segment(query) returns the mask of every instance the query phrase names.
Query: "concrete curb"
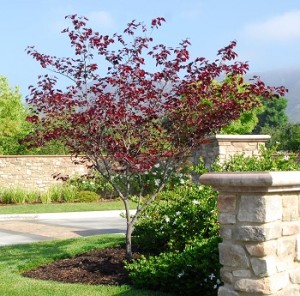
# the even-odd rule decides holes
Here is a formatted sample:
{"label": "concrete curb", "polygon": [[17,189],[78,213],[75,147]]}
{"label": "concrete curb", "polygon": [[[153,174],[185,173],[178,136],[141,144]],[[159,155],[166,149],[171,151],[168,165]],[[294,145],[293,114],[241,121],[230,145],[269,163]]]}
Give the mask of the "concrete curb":
{"label": "concrete curb", "polygon": [[[77,212],[72,212],[54,213],[50,213],[28,214],[1,214],[0,217],[0,221],[15,220],[30,220],[51,219],[73,219],[77,217],[81,218],[110,217],[118,217],[122,214],[126,214],[124,210],[112,210],[110,211],[99,211]],[[134,215],[134,210],[130,212]]]}

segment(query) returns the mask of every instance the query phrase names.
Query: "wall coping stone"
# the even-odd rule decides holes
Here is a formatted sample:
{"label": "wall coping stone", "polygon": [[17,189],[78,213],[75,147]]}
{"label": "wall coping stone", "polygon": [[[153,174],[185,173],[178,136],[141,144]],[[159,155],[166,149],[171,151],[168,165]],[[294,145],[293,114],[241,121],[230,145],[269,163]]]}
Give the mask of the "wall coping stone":
{"label": "wall coping stone", "polygon": [[293,191],[300,190],[300,171],[284,171],[280,172],[235,172],[213,173],[207,173],[200,176],[200,183],[206,185],[210,185],[214,187],[219,190],[227,192],[264,192],[287,191]]}
{"label": "wall coping stone", "polygon": [[219,142],[226,141],[226,142],[230,140],[237,142],[237,141],[246,142],[244,141],[251,142],[255,142],[260,141],[264,142],[268,141],[271,137],[270,135],[227,135],[217,134],[215,135],[210,136],[206,139],[211,140],[215,140]]}

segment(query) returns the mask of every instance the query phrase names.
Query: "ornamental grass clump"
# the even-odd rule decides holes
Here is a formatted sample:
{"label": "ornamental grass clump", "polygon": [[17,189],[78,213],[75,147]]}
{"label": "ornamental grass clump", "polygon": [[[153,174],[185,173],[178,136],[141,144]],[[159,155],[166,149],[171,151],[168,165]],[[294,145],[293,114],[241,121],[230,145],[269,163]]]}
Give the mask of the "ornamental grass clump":
{"label": "ornamental grass clump", "polygon": [[39,202],[40,198],[40,194],[36,191],[32,190],[27,190],[23,188],[17,187],[15,188],[1,188],[0,191],[0,203],[7,204],[18,204],[31,203],[35,203]]}

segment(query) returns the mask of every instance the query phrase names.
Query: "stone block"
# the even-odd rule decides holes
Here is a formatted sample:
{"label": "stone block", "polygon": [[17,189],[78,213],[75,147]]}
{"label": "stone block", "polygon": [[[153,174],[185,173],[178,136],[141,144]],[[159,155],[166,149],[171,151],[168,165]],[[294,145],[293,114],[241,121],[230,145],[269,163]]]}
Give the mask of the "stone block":
{"label": "stone block", "polygon": [[283,223],[282,228],[282,235],[285,236],[295,235],[300,233],[300,226],[298,221],[296,222],[287,222]]}
{"label": "stone block", "polygon": [[276,263],[276,261],[274,257],[255,258],[255,257],[250,259],[251,265],[252,268],[255,275],[259,277],[264,277],[271,276],[277,272]]}
{"label": "stone block", "polygon": [[231,240],[232,238],[232,229],[230,227],[222,226],[221,225],[219,233],[222,239],[225,240]]}
{"label": "stone block", "polygon": [[299,287],[298,287],[294,285],[289,285],[289,287],[285,288],[274,294],[274,296],[299,296],[300,294],[300,292]]}
{"label": "stone block", "polygon": [[282,220],[285,221],[295,221],[299,220],[298,210],[298,206],[297,209],[294,207],[290,207],[292,208],[284,208],[283,211]]}
{"label": "stone block", "polygon": [[289,256],[282,258],[279,260],[277,260],[276,265],[277,272],[281,272],[289,270],[293,268],[294,266],[294,257],[292,256]]}
{"label": "stone block", "polygon": [[295,260],[298,262],[300,262],[300,235],[297,235],[296,238],[296,253]]}
{"label": "stone block", "polygon": [[235,214],[225,213],[219,213],[218,216],[218,222],[221,224],[231,224],[231,225],[236,223],[236,216]]}
{"label": "stone block", "polygon": [[241,270],[233,270],[232,273],[234,277],[245,278],[251,278],[252,274],[250,270],[248,269],[243,269]]}
{"label": "stone block", "polygon": [[298,195],[294,194],[296,195],[286,195],[282,196],[283,213],[282,218],[283,221],[294,221],[299,219],[299,199]]}
{"label": "stone block", "polygon": [[225,283],[232,284],[233,282],[233,276],[232,271],[225,269],[227,268],[222,267],[220,270],[220,276],[223,282]]}
{"label": "stone block", "polygon": [[268,277],[257,279],[240,279],[235,282],[234,286],[234,290],[242,292],[251,293],[256,293],[260,295],[272,295],[277,292],[283,289],[288,287],[290,283],[289,281],[289,277],[287,272],[283,272],[283,273],[276,274],[270,277]]}
{"label": "stone block", "polygon": [[220,263],[225,266],[242,268],[248,268],[249,266],[249,261],[247,257],[246,252],[242,246],[230,244],[220,243],[219,245],[219,249]]}
{"label": "stone block", "polygon": [[300,284],[300,266],[298,267],[293,269],[290,273],[290,279],[293,284]]}
{"label": "stone block", "polygon": [[286,257],[290,255],[292,255],[294,258],[296,254],[296,236],[291,236],[289,237],[285,237],[278,240],[277,251],[277,256],[280,257]]}
{"label": "stone block", "polygon": [[218,199],[218,211],[220,212],[224,212],[226,213],[231,212],[235,212],[236,208],[236,196],[234,195],[220,195]]}
{"label": "stone block", "polygon": [[232,142],[232,146],[238,148],[243,148],[241,149],[246,150],[248,147],[248,143],[246,142]]}
{"label": "stone block", "polygon": [[231,288],[225,286],[221,286],[220,288],[219,286],[218,292],[218,296],[239,296],[239,293],[236,292]]}
{"label": "stone block", "polygon": [[261,242],[263,243],[247,244],[245,245],[246,249],[251,256],[260,257],[271,256],[276,254],[277,246],[277,240],[270,240],[272,241]]}
{"label": "stone block", "polygon": [[282,201],[280,195],[264,195],[266,196],[258,195],[253,195],[242,195],[240,199],[240,204],[238,214],[238,220],[242,222],[258,222],[262,223],[275,221],[277,220],[281,220],[282,216]]}
{"label": "stone block", "polygon": [[228,147],[219,147],[219,154],[223,155],[227,155],[228,149]]}
{"label": "stone block", "polygon": [[298,207],[298,203],[299,195],[297,194],[286,194],[282,196],[282,204],[284,208],[286,208],[297,205]]}
{"label": "stone block", "polygon": [[233,237],[235,240],[244,241],[262,242],[270,240],[281,237],[282,230],[281,227],[280,223],[273,222],[275,223],[269,223],[265,225],[259,226],[241,226],[235,227],[237,228],[233,230]]}

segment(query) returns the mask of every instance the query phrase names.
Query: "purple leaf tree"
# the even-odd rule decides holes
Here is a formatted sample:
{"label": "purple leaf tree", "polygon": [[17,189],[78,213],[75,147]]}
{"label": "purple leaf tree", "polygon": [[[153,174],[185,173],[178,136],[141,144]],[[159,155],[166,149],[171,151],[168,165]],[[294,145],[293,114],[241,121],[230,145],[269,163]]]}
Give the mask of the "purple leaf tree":
{"label": "purple leaf tree", "polygon": [[[25,139],[31,144],[39,146],[51,140],[62,140],[74,156],[83,155],[87,163],[96,170],[112,185],[125,205],[127,226],[126,239],[127,256],[131,258],[132,252],[131,236],[134,224],[140,215],[164,187],[169,178],[189,155],[195,151],[208,135],[215,133],[241,115],[246,110],[250,110],[258,105],[260,97],[270,98],[275,94],[283,95],[285,89],[266,86],[257,76],[249,83],[245,83],[244,75],[248,70],[248,63],[236,61],[237,55],[234,50],[236,41],[218,51],[218,59],[212,62],[202,57],[191,60],[189,53],[190,42],[186,39],[174,48],[161,44],[155,44],[151,32],[160,27],[165,20],[160,17],[152,20],[150,26],[134,21],[129,23],[122,34],[102,35],[87,26],[87,18],[71,15],[66,17],[72,24],[72,29],[66,28],[62,33],[67,34],[71,45],[75,52],[74,56],[62,58],[39,53],[34,47],[27,47],[27,53],[39,62],[41,66],[53,72],[53,77],[47,74],[39,77],[37,85],[29,87],[30,91],[27,101],[33,113],[28,117],[29,121],[39,126],[39,130]],[[146,190],[145,176],[160,167],[160,178],[151,191]],[[133,195],[137,198],[137,209],[134,215],[130,216],[129,203]],[[59,89],[56,84],[64,77],[70,80],[70,85],[64,89]],[[59,78],[54,75],[59,73]]]}

